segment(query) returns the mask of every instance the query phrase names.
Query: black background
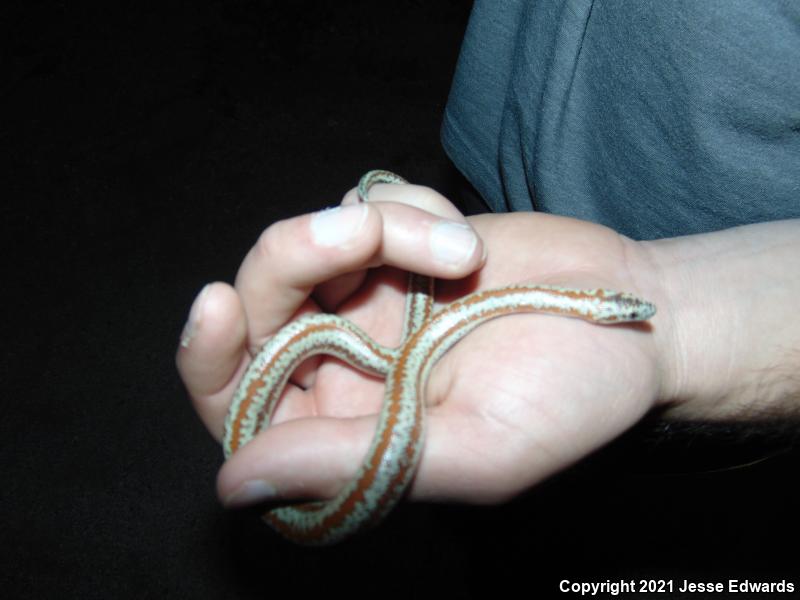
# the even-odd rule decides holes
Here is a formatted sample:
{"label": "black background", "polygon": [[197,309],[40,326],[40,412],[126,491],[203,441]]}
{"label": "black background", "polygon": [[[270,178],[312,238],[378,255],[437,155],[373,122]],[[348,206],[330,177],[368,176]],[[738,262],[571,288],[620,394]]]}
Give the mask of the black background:
{"label": "black background", "polygon": [[2,7],[4,55],[0,85],[1,245],[3,261],[1,456],[0,596],[11,598],[263,598],[285,593],[306,597],[349,591],[354,596],[502,597],[519,585],[522,598],[557,589],[559,580],[598,581],[647,577],[699,580],[798,581],[794,546],[798,538],[797,454],[791,436],[749,435],[729,428],[710,436],[700,428],[649,423],[514,502],[495,508],[404,504],[378,530],[336,548],[308,550],[286,544],[261,524],[253,511],[224,512],[214,496],[214,477],[223,457],[191,409],[174,368],[173,354],[192,299],[207,281],[232,279],[243,256],[261,231],[277,219],[331,205],[369,168],[386,167],[443,191],[472,213],[482,209],[438,145],[439,125],[471,2],[221,1],[167,4],[34,2]]}

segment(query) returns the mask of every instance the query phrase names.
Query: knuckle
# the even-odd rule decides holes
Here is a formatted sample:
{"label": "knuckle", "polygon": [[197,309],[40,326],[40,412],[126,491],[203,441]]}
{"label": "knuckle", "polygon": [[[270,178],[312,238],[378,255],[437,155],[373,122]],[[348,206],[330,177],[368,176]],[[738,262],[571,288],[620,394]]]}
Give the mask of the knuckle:
{"label": "knuckle", "polygon": [[266,261],[270,261],[280,254],[281,250],[284,246],[281,242],[284,236],[283,233],[285,226],[283,222],[278,222],[270,226],[262,232],[255,244],[254,250],[258,257]]}
{"label": "knuckle", "polygon": [[425,186],[418,186],[415,195],[417,202],[426,206],[438,206],[447,200],[441,194],[431,187]]}

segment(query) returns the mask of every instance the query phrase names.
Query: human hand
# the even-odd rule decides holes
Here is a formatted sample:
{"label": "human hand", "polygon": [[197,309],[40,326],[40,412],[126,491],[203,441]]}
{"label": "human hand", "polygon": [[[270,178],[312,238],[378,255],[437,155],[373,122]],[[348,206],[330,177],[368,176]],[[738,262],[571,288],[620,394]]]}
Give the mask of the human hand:
{"label": "human hand", "polygon": [[[489,503],[508,498],[608,441],[636,421],[658,396],[659,374],[653,337],[642,327],[600,327],[569,319],[538,315],[514,315],[483,325],[450,351],[433,371],[427,390],[428,430],[426,446],[411,496]],[[401,328],[406,277],[398,270],[384,267],[366,272],[363,267],[386,264],[443,278],[464,276],[481,265],[481,244],[464,228],[456,228],[467,258],[454,262],[456,244],[449,244],[450,264],[438,263],[427,237],[444,215],[459,223],[461,216],[440,196],[416,186],[376,186],[370,204],[346,209],[357,214],[358,231],[347,243],[323,246],[314,243],[314,217],[306,216],[276,224],[267,230],[241,267],[235,288],[215,283],[192,308],[196,322],[189,329],[190,344],[178,352],[178,366],[202,418],[217,439],[234,389],[253,350],[295,314],[322,308],[336,311],[360,325],[380,343],[396,346]],[[218,485],[221,499],[236,506],[274,496],[288,498],[332,496],[355,471],[372,436],[384,385],[330,359],[307,362],[294,376],[270,427],[232,457],[221,470]],[[638,293],[636,273],[647,265],[634,243],[600,226],[546,215],[484,215],[471,221],[489,249],[487,264],[472,278],[441,282],[437,299],[449,301],[477,289],[524,282],[607,288]],[[384,200],[418,203],[421,209]],[[332,230],[341,237],[343,225]]]}

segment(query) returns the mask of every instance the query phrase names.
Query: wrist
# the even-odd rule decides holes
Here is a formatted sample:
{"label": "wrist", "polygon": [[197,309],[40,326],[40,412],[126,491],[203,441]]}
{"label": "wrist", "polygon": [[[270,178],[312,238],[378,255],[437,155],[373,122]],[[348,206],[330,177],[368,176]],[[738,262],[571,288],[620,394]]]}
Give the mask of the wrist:
{"label": "wrist", "polygon": [[796,301],[800,296],[800,272],[796,269],[800,254],[800,220],[793,220],[745,226],[718,232],[640,243],[648,266],[641,291],[656,302],[659,312],[653,320],[653,330],[662,376],[658,403],[668,407],[669,416],[692,419],[769,418],[790,414],[797,409],[800,395],[800,381],[796,375],[800,366],[800,321],[796,317]]}

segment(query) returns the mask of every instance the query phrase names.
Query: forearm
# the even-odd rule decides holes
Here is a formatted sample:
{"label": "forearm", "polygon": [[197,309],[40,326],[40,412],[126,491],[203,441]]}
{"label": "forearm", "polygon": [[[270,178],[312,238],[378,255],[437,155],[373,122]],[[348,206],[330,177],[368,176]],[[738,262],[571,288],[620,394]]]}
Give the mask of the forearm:
{"label": "forearm", "polygon": [[651,266],[643,280],[660,306],[654,332],[664,361],[664,373],[660,401],[669,407],[669,416],[692,419],[762,419],[800,417],[800,219],[746,226],[713,233],[641,243]]}

